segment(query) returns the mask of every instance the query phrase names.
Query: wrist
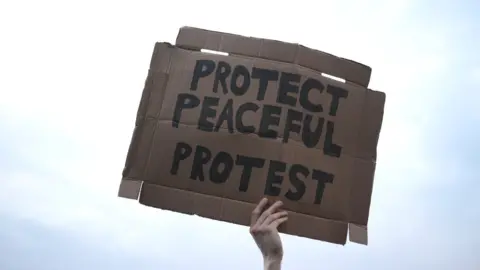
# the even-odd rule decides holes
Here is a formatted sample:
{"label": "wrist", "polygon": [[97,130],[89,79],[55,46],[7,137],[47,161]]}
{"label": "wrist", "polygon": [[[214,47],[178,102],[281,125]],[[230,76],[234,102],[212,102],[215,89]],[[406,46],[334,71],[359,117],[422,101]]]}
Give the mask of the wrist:
{"label": "wrist", "polygon": [[264,260],[264,270],[280,270],[281,268],[281,266],[282,258],[277,257],[275,258],[271,258],[265,257]]}

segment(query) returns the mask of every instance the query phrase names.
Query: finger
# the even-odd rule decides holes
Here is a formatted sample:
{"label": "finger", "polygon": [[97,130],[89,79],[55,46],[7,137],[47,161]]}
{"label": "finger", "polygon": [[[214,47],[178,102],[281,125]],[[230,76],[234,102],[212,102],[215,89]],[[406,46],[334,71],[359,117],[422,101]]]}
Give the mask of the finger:
{"label": "finger", "polygon": [[284,204],[280,201],[277,201],[261,214],[259,218],[257,220],[257,224],[261,224],[265,221],[267,217],[276,212],[278,208],[279,208]]}
{"label": "finger", "polygon": [[279,218],[272,222],[269,226],[277,229],[278,227],[279,226],[288,220],[288,216],[284,216],[286,217]]}
{"label": "finger", "polygon": [[262,225],[264,226],[268,226],[275,221],[279,219],[287,216],[288,214],[288,212],[286,211],[282,211],[280,212],[274,213],[267,217],[265,221],[264,221]]}
{"label": "finger", "polygon": [[263,198],[252,212],[251,219],[251,226],[255,225],[260,216],[268,202],[268,199],[264,198]]}

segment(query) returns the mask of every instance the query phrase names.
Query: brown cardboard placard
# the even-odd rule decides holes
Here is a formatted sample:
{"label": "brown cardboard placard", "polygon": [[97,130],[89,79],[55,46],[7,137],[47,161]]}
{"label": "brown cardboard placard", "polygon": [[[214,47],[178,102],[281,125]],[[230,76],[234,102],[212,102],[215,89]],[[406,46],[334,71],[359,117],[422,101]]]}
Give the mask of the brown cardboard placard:
{"label": "brown cardboard placard", "polygon": [[[285,208],[290,213],[288,222],[282,232],[340,244],[346,243],[347,230],[350,235],[350,241],[367,244],[367,227],[375,167],[376,149],[383,116],[385,94],[367,88],[371,72],[370,68],[358,63],[294,44],[185,27],[180,29],[175,46],[165,43],[157,43],[154,50],[119,191],[119,196],[134,199],[145,205],[244,225],[248,225],[250,213],[260,198],[266,196],[282,200]],[[229,56],[199,52],[201,48],[226,52]],[[322,73],[341,77],[345,83],[325,77]]]}

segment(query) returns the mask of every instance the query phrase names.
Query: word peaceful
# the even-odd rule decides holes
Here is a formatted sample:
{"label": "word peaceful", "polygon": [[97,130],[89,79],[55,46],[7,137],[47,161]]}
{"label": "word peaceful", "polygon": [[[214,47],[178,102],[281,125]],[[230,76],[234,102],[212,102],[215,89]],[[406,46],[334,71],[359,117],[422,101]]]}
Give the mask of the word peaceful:
{"label": "word peaceful", "polygon": [[[348,97],[348,90],[332,85],[325,86],[321,81],[313,78],[308,78],[300,85],[301,75],[292,73],[282,72],[276,70],[253,67],[251,72],[244,66],[239,64],[232,68],[229,63],[222,61],[216,62],[212,60],[197,60],[194,69],[190,87],[191,93],[182,93],[178,95],[174,111],[172,122],[173,127],[177,127],[180,122],[182,111],[195,108],[201,106],[200,114],[198,120],[198,129],[209,132],[218,132],[221,126],[226,122],[228,131],[233,134],[234,128],[237,132],[246,134],[254,133],[263,138],[283,138],[283,142],[287,143],[292,132],[300,134],[304,145],[309,148],[316,148],[319,143],[322,133],[325,132],[325,137],[322,148],[325,155],[339,158],[343,147],[333,142],[334,122],[327,120],[317,115],[328,112],[329,116],[336,116],[340,101]],[[201,100],[192,93],[197,90],[200,79],[210,76],[214,76],[212,88],[213,93],[218,93],[220,87],[224,94],[232,93],[235,97],[244,95],[249,91],[257,91],[256,98],[260,103],[264,100],[269,82],[278,82],[276,101],[277,105],[263,104],[261,110],[261,119],[258,127],[243,124],[243,115],[248,112],[255,113],[260,110],[260,106],[253,102],[247,102],[238,106],[234,113],[234,98],[227,99],[223,108],[219,108],[220,97],[206,96]],[[331,96],[331,104],[318,104],[309,99],[310,91],[317,91],[322,94],[327,94]],[[286,111],[285,129],[279,134],[278,128],[282,114],[282,109]],[[258,80],[259,89],[250,89],[252,79]],[[297,102],[307,113],[292,109],[297,107]],[[287,105],[294,108],[285,109],[278,105]],[[230,76],[230,85],[226,82]],[[316,125],[313,130],[311,124]]]}

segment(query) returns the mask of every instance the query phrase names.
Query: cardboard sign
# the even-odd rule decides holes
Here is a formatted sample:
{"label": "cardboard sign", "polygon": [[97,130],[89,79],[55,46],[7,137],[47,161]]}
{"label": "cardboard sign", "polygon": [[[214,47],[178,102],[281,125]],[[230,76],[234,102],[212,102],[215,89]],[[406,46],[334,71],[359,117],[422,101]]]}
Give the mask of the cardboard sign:
{"label": "cardboard sign", "polygon": [[[165,43],[157,43],[154,50],[120,187],[119,196],[136,199],[145,205],[249,226],[250,213],[261,198],[267,196],[275,200],[282,200],[290,218],[282,230],[286,233],[341,244],[345,243],[350,223],[350,241],[367,244],[366,232],[375,167],[376,149],[383,116],[385,94],[367,89],[372,69],[358,63],[304,47],[300,45],[184,27],[180,30],[175,46]],[[200,52],[200,48],[226,52],[230,55],[222,55]],[[326,77],[323,73],[343,78],[343,82]]]}

